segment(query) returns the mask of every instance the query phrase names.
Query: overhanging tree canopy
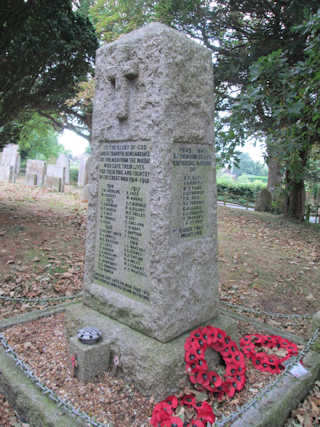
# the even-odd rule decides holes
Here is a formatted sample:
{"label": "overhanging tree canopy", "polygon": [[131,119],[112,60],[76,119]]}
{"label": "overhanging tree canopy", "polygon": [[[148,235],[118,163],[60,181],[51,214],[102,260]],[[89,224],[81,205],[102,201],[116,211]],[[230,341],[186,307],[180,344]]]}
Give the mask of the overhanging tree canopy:
{"label": "overhanging tree canopy", "polygon": [[[6,0],[1,3],[0,18],[1,37],[0,42],[0,147],[9,142],[11,138],[16,138],[21,128],[21,123],[30,118],[30,113],[35,111],[47,115],[62,113],[80,121],[85,119],[77,106],[68,106],[65,101],[74,97],[79,83],[86,80],[93,71],[95,51],[98,45],[94,29],[88,19],[80,13],[72,10],[72,0]],[[58,120],[55,125],[60,125]]]}

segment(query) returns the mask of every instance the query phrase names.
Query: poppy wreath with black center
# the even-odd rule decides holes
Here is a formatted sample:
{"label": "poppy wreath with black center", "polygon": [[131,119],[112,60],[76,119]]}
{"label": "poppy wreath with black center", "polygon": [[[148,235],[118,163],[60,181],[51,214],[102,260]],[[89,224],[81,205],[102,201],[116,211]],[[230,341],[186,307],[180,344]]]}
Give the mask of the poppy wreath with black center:
{"label": "poppy wreath with black center", "polygon": [[[244,387],[245,381],[245,372],[246,368],[244,355],[238,348],[236,343],[221,329],[210,326],[198,328],[191,332],[185,343],[185,356],[186,370],[189,375],[190,381],[200,389],[213,393],[217,393],[217,397],[221,397],[225,394],[230,397],[234,395],[236,391],[240,391]],[[208,347],[220,353],[226,365],[226,372],[223,378],[216,371],[209,371],[207,363],[205,359],[205,354]]]}
{"label": "poppy wreath with black center", "polygon": [[[179,399],[173,395],[168,397],[164,400],[155,405],[151,419],[151,425],[154,427],[206,427],[208,423],[215,424],[215,416],[211,407],[207,402],[197,402],[194,394],[188,394],[190,395],[185,395]],[[183,422],[175,413],[176,409],[181,406],[184,406],[188,408],[192,408],[195,410],[197,418],[192,420],[189,422]]]}
{"label": "poppy wreath with black center", "polygon": [[[241,338],[240,343],[241,348],[246,357],[251,360],[255,368],[263,372],[276,373],[280,373],[284,369],[283,362],[289,359],[289,358],[298,354],[298,349],[296,344],[280,336],[274,335],[250,334]],[[279,349],[285,349],[287,353],[285,356],[281,357],[261,351],[262,347],[266,347],[272,349],[276,348]]]}

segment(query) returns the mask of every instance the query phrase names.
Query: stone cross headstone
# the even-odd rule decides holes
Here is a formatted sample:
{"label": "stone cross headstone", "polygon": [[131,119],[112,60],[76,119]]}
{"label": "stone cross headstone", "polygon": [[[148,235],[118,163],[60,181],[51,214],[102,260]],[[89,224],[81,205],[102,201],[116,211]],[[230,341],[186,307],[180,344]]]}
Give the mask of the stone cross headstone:
{"label": "stone cross headstone", "polygon": [[70,184],[70,161],[67,156],[63,153],[61,153],[58,157],[57,162],[56,160],[56,165],[61,167],[65,168],[65,184]]}
{"label": "stone cross headstone", "polygon": [[26,184],[29,185],[43,186],[45,181],[46,171],[46,162],[39,160],[28,159],[27,161],[26,168]]}
{"label": "stone cross headstone", "polygon": [[47,174],[45,179],[45,183],[46,187],[53,189],[54,191],[63,192],[64,192],[65,178],[66,172],[66,168],[62,166],[52,165],[48,165],[47,168]]}
{"label": "stone cross headstone", "polygon": [[90,157],[90,155],[88,154],[84,154],[80,159],[79,169],[78,178],[78,186],[83,187],[88,184],[88,161]]}
{"label": "stone cross headstone", "polygon": [[[13,167],[13,171],[14,177],[19,174],[20,168],[20,161],[19,146],[16,144],[9,144],[4,147],[1,158],[1,166]],[[14,180],[15,182],[15,177]]]}
{"label": "stone cross headstone", "polygon": [[[112,353],[117,355],[121,368],[126,376],[135,382],[145,394],[153,392],[158,396],[175,388],[183,375],[183,345],[186,332],[217,317],[218,292],[216,204],[213,121],[213,87],[212,60],[210,51],[178,32],[158,23],[153,23],[122,37],[117,41],[102,47],[97,51],[96,74],[96,87],[93,112],[92,165],[90,169],[84,292],[83,307],[70,309],[70,316],[78,316],[103,330],[103,343],[109,343]],[[74,338],[73,344],[80,352],[84,351]]]}

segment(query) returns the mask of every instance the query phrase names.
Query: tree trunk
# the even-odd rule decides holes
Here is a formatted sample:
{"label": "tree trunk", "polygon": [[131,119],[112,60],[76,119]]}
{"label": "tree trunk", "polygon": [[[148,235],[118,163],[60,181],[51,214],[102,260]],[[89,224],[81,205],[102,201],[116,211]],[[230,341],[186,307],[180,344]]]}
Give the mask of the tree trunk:
{"label": "tree trunk", "polygon": [[279,161],[276,157],[272,157],[270,156],[267,162],[268,166],[268,179],[267,188],[269,192],[273,195],[274,191],[278,188],[281,183],[282,180],[281,165]]}
{"label": "tree trunk", "polygon": [[286,174],[287,192],[287,196],[285,208],[285,215],[296,219],[300,221],[304,221],[305,202],[306,196],[305,189],[304,180],[296,181],[290,179],[288,171]]}

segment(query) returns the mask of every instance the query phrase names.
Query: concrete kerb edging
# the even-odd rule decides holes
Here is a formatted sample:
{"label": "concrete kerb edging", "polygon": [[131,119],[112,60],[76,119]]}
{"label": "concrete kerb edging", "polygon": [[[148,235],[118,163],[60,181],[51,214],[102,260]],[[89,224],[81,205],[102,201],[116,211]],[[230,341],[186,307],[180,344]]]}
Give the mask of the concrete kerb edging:
{"label": "concrete kerb edging", "polygon": [[319,378],[320,370],[320,354],[311,352],[306,355],[303,362],[305,367],[310,373],[300,378],[296,378],[290,375],[284,375],[276,387],[263,397],[257,404],[246,411],[244,415],[231,424],[232,427],[281,427],[284,423],[291,411],[298,406],[299,402],[303,400],[308,393],[315,381]]}
{"label": "concrete kerb edging", "polygon": [[[67,415],[52,401],[37,388],[16,365],[13,359],[7,356],[5,351],[0,345],[0,391],[6,398],[12,407],[15,409],[22,421],[27,422],[33,427],[67,427],[86,426],[87,424],[78,418]],[[0,332],[14,325],[25,323],[55,314],[64,312],[67,306],[74,303],[64,303],[47,310],[30,312],[16,317],[7,319],[0,321]]]}
{"label": "concrete kerb edging", "polygon": [[[23,420],[27,420],[31,426],[40,427],[74,427],[87,425],[83,420],[64,414],[62,410],[36,387],[15,364],[14,360],[6,355],[4,349],[0,347],[0,391],[14,408]],[[242,416],[232,423],[232,427],[281,427],[291,410],[295,408],[306,395],[313,384],[320,376],[320,355],[315,352],[309,352],[304,359],[304,366],[309,370],[309,374],[298,379],[289,375],[285,375],[275,388],[268,393]],[[73,302],[58,305],[51,309],[31,312],[12,318],[0,321],[0,332],[14,325],[24,323],[54,314],[64,312],[67,307],[77,303]],[[304,342],[302,338],[285,332],[241,315],[236,314],[221,308],[222,313],[236,319],[245,321],[269,332],[279,334],[300,343]]]}

